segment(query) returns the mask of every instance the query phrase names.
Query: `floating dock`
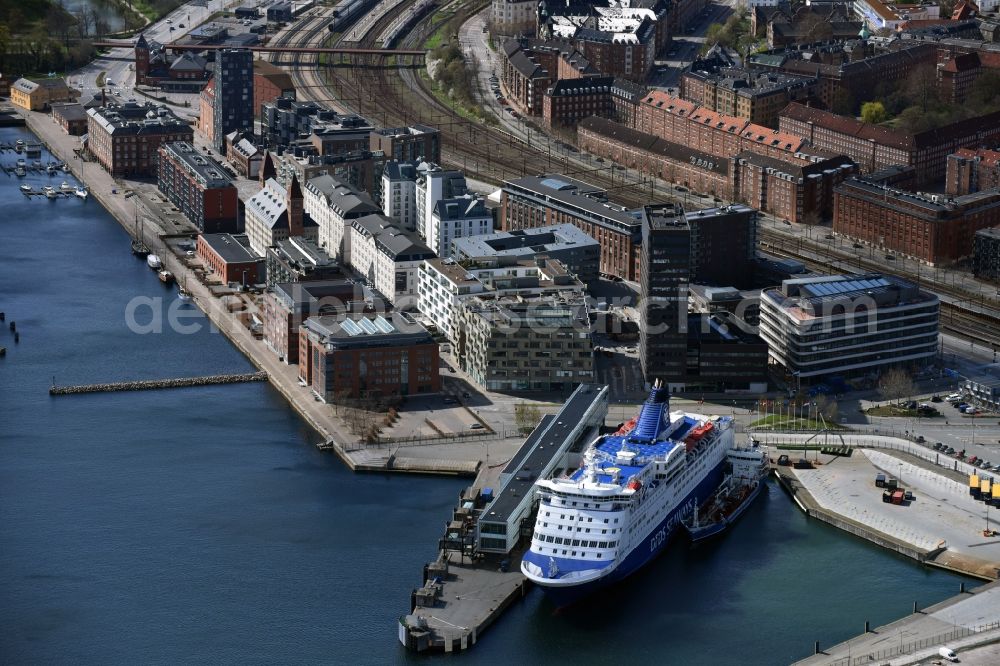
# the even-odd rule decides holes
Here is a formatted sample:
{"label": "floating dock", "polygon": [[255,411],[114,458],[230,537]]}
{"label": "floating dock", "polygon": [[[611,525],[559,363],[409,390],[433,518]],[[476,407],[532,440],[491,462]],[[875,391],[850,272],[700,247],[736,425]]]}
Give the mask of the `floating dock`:
{"label": "floating dock", "polygon": [[268,378],[267,372],[259,371],[253,373],[231,374],[168,379],[91,384],[68,386],[51,386],[49,390],[50,395],[68,395],[101,392],[109,392],[154,390],[172,388],[183,388],[199,386],[253,382],[266,382]]}

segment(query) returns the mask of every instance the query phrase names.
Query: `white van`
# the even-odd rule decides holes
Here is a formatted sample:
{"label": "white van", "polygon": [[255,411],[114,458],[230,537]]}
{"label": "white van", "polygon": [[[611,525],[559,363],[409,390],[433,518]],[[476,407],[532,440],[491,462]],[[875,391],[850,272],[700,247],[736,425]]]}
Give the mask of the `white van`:
{"label": "white van", "polygon": [[957,662],[959,661],[958,657],[954,651],[949,648],[945,647],[941,647],[939,650],[938,655],[943,658],[950,662]]}

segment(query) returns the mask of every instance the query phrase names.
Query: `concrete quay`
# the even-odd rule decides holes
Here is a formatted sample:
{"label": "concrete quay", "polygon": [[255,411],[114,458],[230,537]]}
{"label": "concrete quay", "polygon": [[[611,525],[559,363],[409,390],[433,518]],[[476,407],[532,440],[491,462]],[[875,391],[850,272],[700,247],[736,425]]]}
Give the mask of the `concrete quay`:
{"label": "concrete quay", "polygon": [[[876,663],[893,666],[940,663],[936,658],[940,647],[949,647],[957,652],[962,663],[977,663],[975,659],[967,658],[983,651],[994,655],[996,646],[1000,641],[1000,580],[966,591],[962,591],[956,596],[926,608],[915,607],[914,612],[892,623],[872,629],[868,629],[861,635],[829,648],[821,648],[812,656],[797,662],[794,666],[857,666]],[[978,661],[978,663],[995,664],[996,660]],[[988,650],[983,650],[982,646],[994,646]]]}
{"label": "concrete quay", "polygon": [[[788,466],[774,468],[779,481],[805,513],[881,546],[926,564],[985,580],[996,580],[1000,574],[1000,538],[983,536],[987,506],[968,495],[966,469],[953,469],[964,464],[949,458],[942,459],[937,453],[907,441],[893,438],[844,438],[855,450],[851,458],[808,452],[811,469],[798,469]],[[915,494],[915,500],[903,506],[882,502],[882,490],[874,486],[874,477],[878,471],[899,479],[902,486]],[[779,440],[797,437],[792,435],[770,435],[761,438],[773,445]],[[800,457],[795,451],[787,451],[794,461]]]}
{"label": "concrete quay", "polygon": [[[184,282],[192,297],[191,301],[208,319],[216,330],[222,333],[261,371],[266,372],[270,384],[279,391],[292,407],[319,435],[318,447],[334,451],[352,471],[421,473],[425,474],[474,475],[483,457],[483,446],[445,443],[432,447],[400,447],[402,451],[369,450],[348,433],[329,405],[316,400],[309,388],[300,384],[296,367],[285,364],[260,341],[256,339],[227,302],[213,294],[208,286],[192,276]],[[134,183],[117,181],[95,162],[80,162],[73,151],[80,148],[79,137],[67,135],[47,114],[18,110],[28,127],[57,158],[69,166],[74,176],[88,187],[91,194],[118,222],[129,235],[134,237],[136,217],[143,222],[143,240],[150,250],[160,256],[164,266],[180,280],[192,273],[192,269],[166,240],[184,231],[177,223],[146,204],[139,208],[138,197],[125,198],[123,190]],[[255,308],[242,293],[238,298],[245,309]],[[128,244],[123,244],[122,252],[129,252]],[[187,233],[197,232],[188,224]],[[145,183],[135,183],[135,191]]]}

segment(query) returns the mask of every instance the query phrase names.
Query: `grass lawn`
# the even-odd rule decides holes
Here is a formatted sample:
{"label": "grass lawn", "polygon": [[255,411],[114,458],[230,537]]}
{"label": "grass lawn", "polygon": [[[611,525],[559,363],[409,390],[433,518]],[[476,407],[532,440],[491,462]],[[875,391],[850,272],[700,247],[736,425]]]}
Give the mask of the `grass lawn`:
{"label": "grass lawn", "polygon": [[774,429],[778,430],[783,429],[806,430],[845,430],[844,426],[836,423],[813,419],[773,414],[750,423],[750,427],[761,429]]}

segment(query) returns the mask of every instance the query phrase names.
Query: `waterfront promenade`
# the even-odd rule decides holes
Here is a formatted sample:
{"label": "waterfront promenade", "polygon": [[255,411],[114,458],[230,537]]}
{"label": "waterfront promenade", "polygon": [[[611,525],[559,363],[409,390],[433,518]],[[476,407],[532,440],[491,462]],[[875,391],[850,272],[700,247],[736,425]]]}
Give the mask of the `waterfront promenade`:
{"label": "waterfront promenade", "polygon": [[959,594],[938,604],[925,608],[918,607],[914,613],[892,623],[875,628],[852,639],[827,649],[820,646],[820,653],[806,659],[796,662],[795,666],[852,666],[874,663],[902,666],[909,664],[929,663],[936,655],[940,647],[947,646],[959,653],[959,658],[967,649],[1000,641],[1000,580]]}
{"label": "waterfront promenade", "polygon": [[[308,388],[299,382],[297,367],[285,364],[269,351],[206,285],[197,280],[189,280],[186,285],[192,296],[192,301],[225,336],[260,370],[266,372],[270,382],[309,425],[318,433],[321,447],[333,450],[354,471],[385,471],[474,476],[485,453],[481,442],[448,443],[392,449],[388,447],[369,449],[355,442],[356,438],[346,432],[329,405],[317,400]],[[67,135],[47,114],[19,110],[31,131],[61,160],[68,165],[76,177],[88,187],[92,197],[102,204],[130,235],[134,236],[136,214],[142,219],[144,243],[160,257],[165,267],[179,277],[191,271],[167,244],[162,237],[177,234],[176,223],[145,207],[137,212],[137,203],[125,197],[122,183],[116,181],[97,163],[80,161],[73,152],[80,147],[79,137]],[[129,252],[128,245],[123,244],[122,252]]]}

